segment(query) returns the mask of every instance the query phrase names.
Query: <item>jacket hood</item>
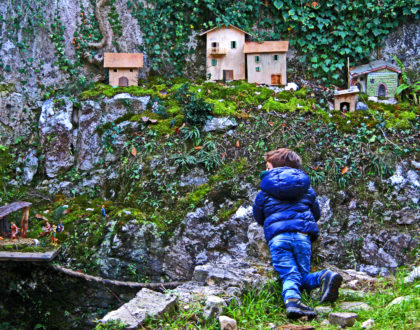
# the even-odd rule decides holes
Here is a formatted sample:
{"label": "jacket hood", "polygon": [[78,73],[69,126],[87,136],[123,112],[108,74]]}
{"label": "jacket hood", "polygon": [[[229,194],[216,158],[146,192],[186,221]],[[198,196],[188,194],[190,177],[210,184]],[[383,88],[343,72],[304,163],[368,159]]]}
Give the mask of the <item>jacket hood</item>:
{"label": "jacket hood", "polygon": [[301,198],[306,193],[310,187],[310,179],[304,171],[298,169],[287,167],[278,167],[280,168],[275,168],[269,171],[263,176],[260,187],[263,191],[278,199],[285,200],[293,200]]}

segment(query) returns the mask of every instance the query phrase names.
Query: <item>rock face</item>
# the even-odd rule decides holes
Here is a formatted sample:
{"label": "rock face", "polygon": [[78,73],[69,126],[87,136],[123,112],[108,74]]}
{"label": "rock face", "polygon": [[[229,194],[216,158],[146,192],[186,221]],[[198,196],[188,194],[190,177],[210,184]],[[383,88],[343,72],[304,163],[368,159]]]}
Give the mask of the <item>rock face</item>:
{"label": "rock face", "polygon": [[75,145],[72,132],[73,128],[72,120],[73,104],[68,98],[61,98],[56,100],[49,100],[44,102],[39,120],[39,132],[41,144],[43,148],[45,156],[45,168],[47,176],[51,178],[68,169],[74,164],[74,157],[72,151]]}
{"label": "rock face", "polygon": [[419,80],[420,64],[420,28],[418,22],[412,22],[405,24],[398,28],[385,39],[384,46],[381,50],[381,57],[386,60],[390,61],[394,60],[392,56],[393,55],[397,56],[405,65],[410,78],[414,81]]}
{"label": "rock face", "polygon": [[172,295],[167,295],[144,288],[137,293],[136,297],[131,300],[127,303],[123,305],[118,309],[109,313],[103,318],[101,319],[101,323],[106,323],[107,321],[120,320],[126,325],[126,328],[131,329],[138,328],[141,324],[148,316],[157,317],[161,316],[164,314],[173,312],[176,306],[177,298]]}
{"label": "rock face", "polygon": [[115,278],[131,280],[136,276],[140,282],[144,278],[148,278],[154,281],[160,281],[163,274],[162,265],[164,246],[161,240],[156,227],[153,223],[142,223],[134,219],[125,224],[119,231],[115,231],[115,222],[110,225],[109,229],[109,233],[104,240],[97,254],[97,259],[102,273],[108,278]]}
{"label": "rock face", "polygon": [[19,136],[28,137],[32,132],[31,128],[35,119],[35,114],[29,107],[23,94],[12,92],[0,92],[0,144],[4,145],[8,145],[14,142]]}
{"label": "rock face", "polygon": [[165,272],[172,280],[185,280],[191,278],[194,266],[207,263],[218,258],[223,255],[233,258],[245,257],[246,253],[247,231],[249,224],[253,222],[251,207],[240,207],[232,218],[220,224],[216,224],[208,220],[214,215],[214,208],[211,203],[189,214],[175,233],[174,238],[175,242],[168,246],[165,252],[164,265]]}

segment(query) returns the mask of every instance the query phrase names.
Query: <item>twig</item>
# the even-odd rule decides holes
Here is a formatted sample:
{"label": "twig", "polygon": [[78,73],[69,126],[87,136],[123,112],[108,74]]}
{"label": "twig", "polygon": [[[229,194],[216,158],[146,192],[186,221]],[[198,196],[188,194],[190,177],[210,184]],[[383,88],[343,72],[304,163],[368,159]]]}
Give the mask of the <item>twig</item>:
{"label": "twig", "polygon": [[103,284],[107,284],[117,286],[127,287],[134,288],[146,288],[160,290],[173,289],[185,283],[186,282],[174,282],[158,283],[160,282],[154,283],[145,283],[125,281],[112,280],[86,274],[63,267],[59,265],[52,265],[53,269],[70,276],[74,277],[81,278],[87,281],[92,281]]}

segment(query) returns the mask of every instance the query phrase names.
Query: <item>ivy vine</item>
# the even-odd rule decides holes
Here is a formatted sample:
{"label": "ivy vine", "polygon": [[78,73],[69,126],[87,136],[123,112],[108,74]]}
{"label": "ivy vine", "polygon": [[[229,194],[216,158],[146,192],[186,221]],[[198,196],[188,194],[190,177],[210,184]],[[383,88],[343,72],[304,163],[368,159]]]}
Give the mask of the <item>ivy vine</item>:
{"label": "ivy vine", "polygon": [[383,42],[384,38],[402,22],[410,18],[419,18],[420,5],[417,0],[368,0],[364,1],[342,0],[334,0],[320,3],[316,1],[308,2],[293,0],[274,1],[248,0],[233,1],[221,0],[152,0],[145,5],[139,0],[127,1],[128,8],[137,20],[144,37],[143,51],[147,53],[153,70],[158,71],[164,69],[176,75],[182,75],[186,57],[195,51],[194,45],[187,46],[194,31],[199,32],[217,26],[232,24],[251,32],[256,40],[268,40],[289,39],[291,44],[300,54],[300,60],[308,65],[313,77],[321,79],[326,83],[343,83],[346,62],[348,56],[352,65],[367,60],[370,53]]}

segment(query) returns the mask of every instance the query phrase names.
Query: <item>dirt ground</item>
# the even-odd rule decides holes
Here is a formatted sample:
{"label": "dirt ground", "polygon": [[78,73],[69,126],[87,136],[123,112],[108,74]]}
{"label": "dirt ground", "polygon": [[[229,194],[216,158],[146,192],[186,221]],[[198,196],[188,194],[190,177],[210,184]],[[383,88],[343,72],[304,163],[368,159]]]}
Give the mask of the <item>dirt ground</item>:
{"label": "dirt ground", "polygon": [[27,246],[35,245],[35,243],[34,239],[30,238],[20,238],[20,237],[18,238],[13,240],[9,238],[0,239],[0,246],[13,245],[29,245]]}

